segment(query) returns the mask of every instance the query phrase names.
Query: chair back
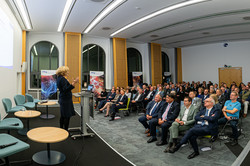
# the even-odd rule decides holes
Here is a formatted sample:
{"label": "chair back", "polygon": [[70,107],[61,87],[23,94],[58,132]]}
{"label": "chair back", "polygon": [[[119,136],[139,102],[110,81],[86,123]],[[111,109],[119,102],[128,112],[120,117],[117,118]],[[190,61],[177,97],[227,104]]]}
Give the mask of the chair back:
{"label": "chair back", "polygon": [[17,106],[23,105],[25,102],[25,96],[21,95],[15,95],[14,98],[15,102]]}
{"label": "chair back", "polygon": [[129,108],[130,100],[130,98],[128,98],[127,105],[127,110]]}
{"label": "chair back", "polygon": [[25,96],[28,102],[34,102],[34,100],[33,96],[29,94],[25,94]]}
{"label": "chair back", "polygon": [[12,106],[12,103],[10,99],[8,98],[4,98],[3,97],[2,102],[4,106],[5,112],[7,113],[11,110]]}

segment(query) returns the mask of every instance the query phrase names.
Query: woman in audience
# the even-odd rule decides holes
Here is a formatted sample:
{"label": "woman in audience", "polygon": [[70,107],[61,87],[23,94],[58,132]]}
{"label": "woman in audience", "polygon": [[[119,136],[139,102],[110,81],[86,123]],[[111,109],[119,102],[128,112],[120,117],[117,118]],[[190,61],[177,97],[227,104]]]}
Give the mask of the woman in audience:
{"label": "woman in audience", "polygon": [[184,90],[183,92],[183,87],[181,86],[179,86],[179,92],[178,90],[176,97],[177,95],[177,102],[179,103],[184,100],[185,94]]}
{"label": "woman in audience", "polygon": [[65,128],[63,129],[68,130],[69,123],[71,116],[75,116],[75,112],[72,99],[72,94],[71,90],[75,88],[75,84],[78,83],[79,79],[78,77],[74,79],[72,83],[70,84],[67,78],[65,78],[69,76],[69,68],[66,66],[62,66],[57,69],[56,74],[58,76],[57,81],[57,86],[60,92],[59,97],[60,111],[61,115],[60,120],[60,128]]}
{"label": "woman in audience", "polygon": [[129,88],[127,88],[125,94],[128,98],[131,98],[131,93]]}
{"label": "woman in audience", "polygon": [[103,108],[99,109],[100,112],[103,112],[104,109],[108,109],[106,111],[105,117],[108,117],[109,115],[110,108],[112,105],[112,103],[115,103],[119,97],[120,95],[120,91],[118,90],[116,90],[116,95],[114,99],[110,102],[108,102],[105,104]]}
{"label": "woman in audience", "polygon": [[203,88],[201,86],[199,89],[198,87],[198,92],[197,97],[201,98],[201,97],[203,94]]}

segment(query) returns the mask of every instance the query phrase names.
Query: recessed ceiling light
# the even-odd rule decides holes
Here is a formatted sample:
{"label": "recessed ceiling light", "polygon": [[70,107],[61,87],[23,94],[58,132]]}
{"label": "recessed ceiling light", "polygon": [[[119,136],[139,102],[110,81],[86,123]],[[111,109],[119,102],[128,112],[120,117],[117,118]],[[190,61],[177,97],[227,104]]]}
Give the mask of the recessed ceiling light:
{"label": "recessed ceiling light", "polygon": [[250,16],[245,16],[247,17],[243,17],[243,20],[245,20],[249,21],[250,20]]}
{"label": "recessed ceiling light", "polygon": [[14,2],[17,7],[19,12],[20,12],[21,16],[22,20],[23,19],[25,27],[28,29],[29,29],[33,28],[31,27],[30,18],[29,20],[27,9],[24,1],[22,0],[15,0]]}
{"label": "recessed ceiling light", "polygon": [[150,14],[143,17],[129,24],[118,30],[110,35],[111,37],[125,30],[142,22],[148,20],[152,18],[160,15],[177,9],[180,8],[203,2],[209,1],[211,0],[188,0],[190,1],[186,1],[176,4],[173,5],[162,9]]}
{"label": "recessed ceiling light", "polygon": [[97,2],[104,2],[106,0],[92,0],[90,1]]}
{"label": "recessed ceiling light", "polygon": [[103,27],[102,30],[110,30],[112,28],[108,27]]}
{"label": "recessed ceiling light", "polygon": [[150,37],[154,38],[159,37],[158,35],[151,35]]}
{"label": "recessed ceiling light", "polygon": [[142,8],[138,7],[135,7],[135,9],[140,10]]}
{"label": "recessed ceiling light", "polygon": [[96,17],[87,27],[84,31],[84,33],[88,33],[103,19],[110,13],[120,5],[124,3],[124,2],[128,0],[115,0],[113,1],[102,10]]}

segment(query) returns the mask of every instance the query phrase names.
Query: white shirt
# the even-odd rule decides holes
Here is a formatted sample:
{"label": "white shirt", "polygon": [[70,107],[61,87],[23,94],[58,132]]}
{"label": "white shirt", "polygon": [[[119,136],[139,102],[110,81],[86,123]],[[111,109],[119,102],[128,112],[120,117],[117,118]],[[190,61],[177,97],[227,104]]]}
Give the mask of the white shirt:
{"label": "white shirt", "polygon": [[135,101],[139,101],[137,100],[139,99],[141,94],[140,94],[136,97]]}
{"label": "white shirt", "polygon": [[152,94],[153,91],[150,91],[146,98],[148,98],[149,99],[151,94]]}
{"label": "white shirt", "polygon": [[184,114],[183,118],[182,116],[182,121],[185,123],[187,120],[188,115],[191,104],[189,107],[185,109]]}

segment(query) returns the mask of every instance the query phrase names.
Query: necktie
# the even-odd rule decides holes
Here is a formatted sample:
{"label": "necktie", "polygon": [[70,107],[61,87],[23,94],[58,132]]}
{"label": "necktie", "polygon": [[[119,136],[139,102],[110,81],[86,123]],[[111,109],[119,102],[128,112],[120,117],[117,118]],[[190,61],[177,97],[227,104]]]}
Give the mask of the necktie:
{"label": "necktie", "polygon": [[167,116],[168,112],[170,108],[170,104],[169,103],[166,109],[166,110],[162,116],[162,119],[165,120]]}
{"label": "necktie", "polygon": [[[208,116],[208,111],[210,110],[206,109],[205,116]],[[205,122],[205,120],[203,120],[201,125],[204,126]]]}
{"label": "necktie", "polygon": [[152,115],[155,111],[158,105],[158,103],[155,103],[153,107],[150,112],[150,115]]}

